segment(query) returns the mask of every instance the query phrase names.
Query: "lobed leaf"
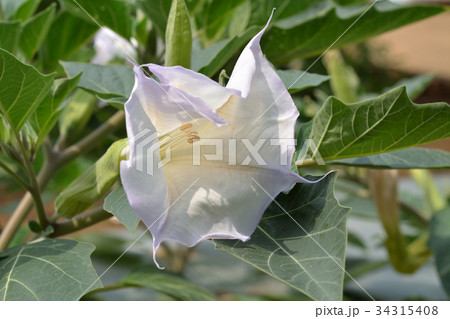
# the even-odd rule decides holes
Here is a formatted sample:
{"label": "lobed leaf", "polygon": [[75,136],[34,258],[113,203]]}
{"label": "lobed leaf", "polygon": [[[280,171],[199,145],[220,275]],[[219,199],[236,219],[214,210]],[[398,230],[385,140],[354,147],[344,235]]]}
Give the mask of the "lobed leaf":
{"label": "lobed leaf", "polygon": [[105,99],[116,97],[121,97],[128,98],[132,90],[134,83],[134,75],[133,70],[129,67],[121,65],[99,65],[87,63],[69,62],[60,62],[69,78],[72,77],[82,72],[82,75],[78,87],[82,88]]}
{"label": "lobed leaf", "polygon": [[382,95],[376,98],[353,104],[346,104],[333,97],[328,99],[313,119],[311,132],[309,138],[313,140],[322,158],[329,161],[344,158],[357,157],[392,151],[399,149],[406,148],[450,137],[450,106],[445,103],[435,103],[418,105],[411,102],[406,93],[405,87],[400,87]]}
{"label": "lobed leaf", "polygon": [[367,156],[345,159],[336,160],[328,162],[328,164],[335,165],[354,166],[372,168],[397,169],[411,169],[415,168],[420,169],[443,169],[450,168],[450,153],[442,150],[423,148],[408,148],[405,149],[379,154]]}
{"label": "lobed leaf", "polygon": [[95,247],[90,244],[70,240],[54,239],[46,239],[38,242],[17,245],[0,253],[0,300],[16,300],[20,301],[31,300],[79,300],[85,292],[93,289],[103,287],[91,263],[90,256]]}
{"label": "lobed leaf", "polygon": [[243,242],[236,240],[214,240],[217,249],[224,251],[244,261],[277,279],[304,293],[313,299],[322,300],[338,300],[342,298],[347,233],[346,224],[350,209],[340,206],[333,193],[337,173],[331,173],[319,182],[312,184],[297,184],[288,194],[280,194],[266,211],[258,227],[247,242]]}
{"label": "lobed leaf", "polygon": [[54,74],[48,75],[43,75],[32,66],[23,63],[14,56],[0,48],[0,110],[11,125],[20,130],[25,123],[48,93],[50,91],[53,80]]}

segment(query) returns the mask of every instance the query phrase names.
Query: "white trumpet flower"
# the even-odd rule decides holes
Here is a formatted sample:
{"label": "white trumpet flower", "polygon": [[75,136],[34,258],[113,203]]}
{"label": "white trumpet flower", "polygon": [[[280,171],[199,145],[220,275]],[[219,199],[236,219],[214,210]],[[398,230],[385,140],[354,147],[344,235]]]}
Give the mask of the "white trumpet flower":
{"label": "white trumpet flower", "polygon": [[[296,182],[309,182],[290,170],[294,149],[294,127],[299,114],[282,81],[262,54],[259,42],[267,26],[246,45],[236,64],[226,88],[201,74],[181,67],[164,67],[152,64],[134,67],[135,83],[130,99],[125,103],[126,121],[130,149],[128,160],[121,162],[121,180],[129,201],[136,214],[149,228],[154,240],[154,255],[163,240],[175,241],[187,246],[193,246],[206,239],[238,239],[246,242],[251,236],[272,199]],[[158,78],[159,82],[143,74],[142,67],[146,67]]]}

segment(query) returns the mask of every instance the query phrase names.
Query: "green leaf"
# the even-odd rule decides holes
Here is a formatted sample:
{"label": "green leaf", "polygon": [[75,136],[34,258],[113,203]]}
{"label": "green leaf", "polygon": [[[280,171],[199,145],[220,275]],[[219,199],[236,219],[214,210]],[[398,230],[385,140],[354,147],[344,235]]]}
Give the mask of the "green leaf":
{"label": "green leaf", "polygon": [[391,87],[385,89],[384,92],[387,92],[397,87],[401,86],[405,86],[407,91],[408,96],[412,99],[417,98],[420,94],[424,92],[433,80],[435,76],[431,74],[427,74],[401,80]]}
{"label": "green leaf", "polygon": [[42,231],[42,229],[39,223],[33,220],[31,220],[30,222],[29,220],[28,226],[32,232],[37,233],[35,234],[40,234]]}
{"label": "green leaf", "polygon": [[147,267],[142,267],[135,270],[129,274],[123,279],[121,281],[122,284],[131,285],[141,287],[149,288],[164,294],[168,295],[177,300],[192,301],[209,301],[216,300],[212,293],[182,278],[172,274]]}
{"label": "green leaf", "polygon": [[41,0],[1,0],[0,2],[2,11],[5,19],[8,20],[19,20],[24,22],[30,17],[31,17],[36,10]]}
{"label": "green leaf", "polygon": [[[203,6],[200,19],[202,22],[202,26],[198,32],[202,35],[203,41],[206,45],[210,45],[216,42],[222,38],[233,17],[233,15],[238,7],[245,1],[241,0],[230,0],[226,1],[220,0],[211,0],[206,2]],[[249,16],[246,18],[248,23]],[[238,23],[243,24],[242,20]]]}
{"label": "green leaf", "polygon": [[450,152],[440,150],[424,148],[409,148],[390,152],[368,156],[337,160],[326,163],[332,165],[356,166],[361,167],[395,169],[409,169],[413,168],[428,169],[439,169],[450,168]]}
{"label": "green leaf", "polygon": [[112,214],[131,232],[135,232],[139,223],[140,219],[139,219],[129,203],[125,192],[122,186],[120,186],[113,190],[106,198],[103,206],[104,210]]}
{"label": "green leaf", "polygon": [[102,198],[119,178],[119,164],[120,154],[123,148],[127,144],[127,139],[122,139],[112,144],[105,154],[92,166],[70,184],[64,191],[60,193],[55,202],[56,210],[58,215],[70,218],[82,212],[92,205],[96,201]]}
{"label": "green leaf", "polygon": [[53,90],[43,101],[37,108],[34,114],[31,118],[31,123],[38,136],[36,143],[36,148],[38,148],[41,143],[57,122],[60,115],[64,108],[66,99],[75,88],[82,74],[80,74],[72,78],[64,79],[59,79],[54,82]]}
{"label": "green leaf", "polygon": [[132,90],[134,83],[134,75],[133,70],[129,67],[121,65],[99,65],[87,63],[69,62],[61,62],[67,75],[72,77],[82,72],[82,75],[78,87],[82,88],[105,99],[116,97],[123,97],[128,98]]}
{"label": "green leaf", "polygon": [[105,103],[117,108],[118,109],[122,110],[124,109],[124,105],[128,98],[124,97],[119,97],[103,98],[99,97],[99,101],[100,100]]}
{"label": "green leaf", "polygon": [[353,104],[345,104],[332,96],[328,99],[313,119],[312,130],[309,138],[313,140],[323,160],[332,160],[376,154],[414,146],[445,138],[450,136],[450,106],[445,103],[435,103],[418,105],[411,102],[406,93],[405,87],[400,87],[382,95],[377,98]]}
{"label": "green leaf", "polygon": [[[426,90],[433,80],[435,76],[431,74],[426,74],[424,75],[420,75],[415,77],[403,79],[398,82],[392,86],[384,89],[382,93],[385,93],[400,86],[405,86],[407,91],[408,96],[413,100],[418,97]],[[369,99],[374,98],[379,95],[375,93],[368,93],[363,95],[363,99]]]}
{"label": "green leaf", "polygon": [[100,25],[109,27],[109,28],[127,39],[131,38],[131,35],[133,20],[131,12],[131,5],[122,0],[98,0],[94,1],[90,0],[77,0],[76,3],[72,0],[62,0],[63,7],[72,14],[92,24],[96,24],[99,23]]}
{"label": "green leaf", "polygon": [[48,75],[44,75],[37,71],[33,66],[22,63],[15,57],[3,49],[0,49],[0,110],[7,119],[9,123],[19,131],[32,114],[36,108],[48,93],[51,88],[53,81],[54,74]]}
{"label": "green leaf", "polygon": [[194,41],[191,63],[192,63],[192,69],[209,77],[211,77],[221,69],[225,63],[255,35],[259,31],[259,27],[251,27],[246,32],[239,36],[238,36],[218,42],[207,48],[203,49],[198,41]]}
{"label": "green leaf", "polygon": [[234,11],[233,15],[229,24],[229,28],[228,33],[230,37],[238,36],[246,31],[248,24],[250,20],[252,7],[251,5],[251,1],[243,1]]}
{"label": "green leaf", "polygon": [[266,211],[259,225],[248,242],[233,240],[214,240],[217,249],[227,252],[296,289],[317,300],[340,300],[342,296],[347,233],[346,224],[350,209],[340,206],[333,194],[335,180],[338,173],[331,173],[320,182],[312,184],[298,184],[290,191],[289,195],[280,194]]}
{"label": "green leaf", "polygon": [[[338,39],[333,48],[339,48],[352,43],[359,42],[373,36],[398,28],[402,26],[434,15],[443,12],[445,8],[434,6],[405,6],[382,0],[375,3],[366,13],[362,15],[371,3],[358,4],[350,6],[336,6],[330,1],[317,1],[311,6],[292,15],[277,20],[262,41],[263,52],[267,55],[269,60],[276,65],[286,62],[296,57],[306,57],[319,54],[324,51]],[[358,22],[354,23],[359,16]]]}
{"label": "green leaf", "polygon": [[179,65],[190,69],[191,52],[192,46],[192,35],[189,14],[184,0],[173,0],[169,14],[166,31],[166,41],[165,64],[167,66],[172,66]]}
{"label": "green leaf", "polygon": [[38,49],[45,39],[47,35],[54,17],[55,9],[55,5],[50,5],[46,10],[42,11],[38,14],[26,22],[26,24],[24,25],[22,33],[20,37],[20,48],[26,57],[29,61],[34,55]]}
{"label": "green leaf", "polygon": [[144,12],[147,17],[151,20],[152,24],[163,38],[164,38],[169,14],[171,6],[171,0],[155,0],[151,1],[147,0],[136,0],[136,5]]}
{"label": "green leaf", "polygon": [[0,48],[8,51],[14,53],[18,44],[20,38],[20,34],[22,29],[20,22],[17,21],[13,22],[0,22]]}
{"label": "green leaf", "polygon": [[314,74],[302,71],[294,70],[277,70],[276,72],[280,77],[286,87],[289,93],[295,93],[308,88],[318,86],[331,78],[328,76],[318,74]]}
{"label": "green leaf", "polygon": [[76,135],[83,130],[91,117],[97,100],[95,96],[81,89],[77,89],[71,97],[67,104],[68,104],[63,110],[58,120],[59,123],[60,135],[65,138],[66,137]]}
{"label": "green leaf", "polygon": [[20,301],[31,300],[79,300],[83,294],[89,290],[103,287],[91,263],[90,256],[94,249],[93,245],[70,240],[52,239],[46,239],[38,242],[23,244],[0,252],[0,300],[16,300]]}
{"label": "green leaf", "polygon": [[432,218],[430,224],[430,238],[428,244],[431,249],[434,253],[438,272],[442,284],[448,296],[450,297],[450,254],[448,253],[450,244],[450,208],[446,208],[446,209],[435,214]]}
{"label": "green leaf", "polygon": [[82,19],[63,11],[52,23],[43,47],[43,55],[45,66],[48,68],[55,68],[59,60],[63,60],[68,58],[77,51],[80,47],[88,42],[93,36],[98,29],[97,25],[88,22]]}
{"label": "green leaf", "polygon": [[294,16],[317,4],[319,0],[304,0],[300,1],[294,0],[265,0],[263,1],[251,1],[252,7],[252,12],[249,24],[254,25],[264,26],[266,23],[274,8],[276,8],[273,19],[274,22],[279,19],[284,19],[288,17]]}

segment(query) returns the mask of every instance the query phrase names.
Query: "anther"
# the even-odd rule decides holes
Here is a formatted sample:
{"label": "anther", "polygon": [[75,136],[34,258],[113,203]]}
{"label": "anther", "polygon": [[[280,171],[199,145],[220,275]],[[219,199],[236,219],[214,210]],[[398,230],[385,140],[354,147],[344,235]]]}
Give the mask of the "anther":
{"label": "anther", "polygon": [[193,136],[192,137],[187,139],[187,141],[189,144],[193,144],[194,141],[199,140],[200,140],[200,137],[195,135]]}
{"label": "anther", "polygon": [[180,126],[180,130],[185,130],[192,127],[193,125],[190,123],[186,123]]}

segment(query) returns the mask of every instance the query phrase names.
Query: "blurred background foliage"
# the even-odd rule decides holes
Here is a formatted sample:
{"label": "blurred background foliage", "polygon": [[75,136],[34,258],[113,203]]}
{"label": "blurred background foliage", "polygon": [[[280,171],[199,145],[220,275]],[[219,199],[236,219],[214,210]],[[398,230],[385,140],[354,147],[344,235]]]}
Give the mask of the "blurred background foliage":
{"label": "blurred background foliage", "polygon": [[[418,102],[450,101],[449,42],[442,44],[445,32],[435,26],[447,23],[449,14],[444,7],[420,5],[407,6],[384,0],[374,3],[362,0],[185,0],[190,17],[192,37],[191,68],[217,80],[222,70],[229,75],[242,48],[265,24],[272,11],[276,7],[273,19],[262,41],[262,51],[281,75],[287,85],[300,112],[299,127],[311,121],[331,94],[346,103],[354,103],[372,98],[404,84],[410,98]],[[354,160],[327,161],[327,166],[300,166],[301,173],[318,175],[335,168],[340,170],[334,192],[341,205],[352,208],[348,223],[347,272],[377,300],[447,300],[450,293],[449,257],[450,237],[450,172],[449,139],[424,146],[441,149],[443,153],[420,151],[375,158],[359,157]],[[122,107],[132,88],[133,75],[126,58],[136,59],[140,63],[164,64],[166,32],[171,0],[33,0],[1,0],[0,47],[46,74],[56,72],[55,78],[74,77],[83,71],[74,91],[64,97],[64,106],[55,118],[56,125],[48,131],[51,140],[62,148],[89,134]],[[168,244],[162,248],[159,257],[169,265],[170,272],[153,272],[150,236],[145,236],[102,277],[105,288],[88,293],[83,299],[126,299],[199,300],[219,298],[225,300],[302,300],[308,297],[230,255],[215,250],[210,241],[191,249]],[[131,232],[112,219],[71,236],[96,246],[92,258],[95,269],[100,275],[141,232]],[[103,155],[111,143],[127,135],[123,126],[56,173],[43,194],[46,211],[54,212],[53,199]],[[406,37],[417,46],[428,36],[437,38],[435,45],[427,39],[426,51],[442,50],[438,68],[423,66],[420,70],[401,67],[403,61],[418,54],[410,50],[406,56],[393,56],[391,51],[399,37]],[[0,230],[24,193],[12,178],[0,168]],[[344,300],[365,300],[370,297],[347,275],[344,286]],[[415,38],[415,32],[407,27],[383,43],[383,38],[369,39],[432,16],[437,16],[420,23],[422,37]],[[32,226],[23,225],[10,244],[10,248],[32,237]],[[33,165],[37,171],[43,164],[43,151],[38,147],[33,154]],[[20,166],[2,152],[0,159],[20,175]],[[3,142],[8,138],[7,128],[0,127]],[[435,25],[426,35],[427,21]],[[36,140],[31,126],[27,138]]]}

